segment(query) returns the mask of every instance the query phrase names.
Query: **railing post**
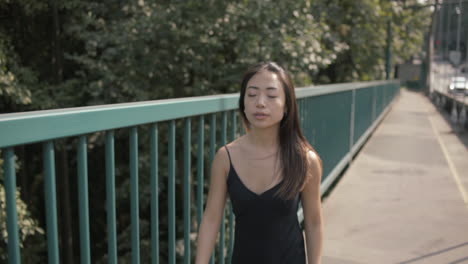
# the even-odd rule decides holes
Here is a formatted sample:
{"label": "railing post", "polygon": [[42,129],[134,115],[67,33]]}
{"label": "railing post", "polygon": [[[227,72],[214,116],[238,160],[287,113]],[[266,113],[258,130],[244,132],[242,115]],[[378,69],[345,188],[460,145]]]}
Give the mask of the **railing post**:
{"label": "railing post", "polygon": [[[223,212],[220,230],[219,249],[219,259],[218,263],[223,264],[224,264],[225,260],[224,258],[225,234],[225,210],[223,210]],[[223,146],[226,145],[227,129],[227,113],[225,110],[222,114],[221,138],[221,144],[219,145]]]}
{"label": "railing post", "polygon": [[53,143],[52,141],[46,141],[43,148],[45,180],[44,178],[45,190],[46,214],[47,242],[48,246],[48,260],[49,264],[59,264],[58,232],[57,221],[57,211],[56,195],[55,172],[55,159]]}
{"label": "railing post", "polygon": [[204,182],[204,178],[203,180],[204,174],[204,128],[205,124],[203,114],[199,118],[198,134],[197,165],[197,227],[199,228],[202,220],[203,210]]}
{"label": "railing post", "polygon": [[191,259],[190,236],[190,232],[191,216],[190,211],[191,207],[190,205],[191,191],[190,193],[191,185],[190,175],[191,167],[191,121],[190,117],[185,118],[184,133],[184,264],[190,264]]}
{"label": "railing post", "polygon": [[169,253],[169,264],[176,264],[175,240],[176,236],[175,229],[175,176],[175,131],[175,120],[171,120],[169,123],[169,131],[168,139],[169,137],[168,148],[168,160],[169,164],[168,182],[168,222],[168,233],[169,247],[168,245]]}
{"label": "railing post", "polygon": [[[228,264],[231,264],[232,252],[233,252],[234,236],[234,215],[233,210],[232,201],[230,201],[229,212],[229,238],[228,259]],[[231,120],[231,141],[233,141],[236,139],[237,127],[237,114],[235,110],[232,111]]]}
{"label": "railing post", "polygon": [[156,123],[151,126],[150,141],[150,163],[151,169],[150,173],[151,197],[151,253],[151,260],[153,264],[159,264],[159,182],[158,151],[158,127]]}
{"label": "railing post", "polygon": [[372,87],[372,124],[374,120],[375,122],[376,116],[376,110],[377,94],[377,87]]}
{"label": "railing post", "polygon": [[115,190],[115,164],[114,141],[114,132],[109,130],[106,134],[105,159],[106,159],[106,198],[108,234],[108,248],[109,264],[117,264],[117,246],[116,223],[116,213]]}
{"label": "railing post", "polygon": [[[211,115],[210,128],[210,165],[213,162],[216,151],[216,113],[212,113]],[[215,250],[213,250],[213,253],[211,258],[210,261],[211,264],[214,264],[215,258]]]}
{"label": "railing post", "polygon": [[138,136],[137,127],[132,127],[130,131],[130,198],[131,202],[130,206],[131,214],[131,231],[132,253],[132,264],[140,264],[140,247],[139,224],[139,204],[138,181]]}
{"label": "railing post", "polygon": [[6,219],[8,234],[8,259],[10,264],[17,264],[21,263],[19,246],[20,244],[18,233],[19,232],[18,225],[18,219],[16,207],[16,181],[15,162],[15,158],[13,148],[7,148],[3,154],[4,162],[5,184],[6,207],[7,213],[7,219]]}
{"label": "railing post", "polygon": [[79,213],[80,239],[81,261],[82,264],[91,263],[90,252],[90,246],[89,223],[88,193],[87,152],[87,143],[86,136],[79,136],[78,153],[78,178],[79,200]]}
{"label": "railing post", "polygon": [[349,147],[349,159],[348,163],[350,164],[352,160],[353,156],[352,149],[354,145],[354,141],[355,121],[355,113],[356,105],[355,107],[356,98],[355,100],[356,95],[356,91],[354,88],[352,91],[352,96],[350,112],[350,128]]}

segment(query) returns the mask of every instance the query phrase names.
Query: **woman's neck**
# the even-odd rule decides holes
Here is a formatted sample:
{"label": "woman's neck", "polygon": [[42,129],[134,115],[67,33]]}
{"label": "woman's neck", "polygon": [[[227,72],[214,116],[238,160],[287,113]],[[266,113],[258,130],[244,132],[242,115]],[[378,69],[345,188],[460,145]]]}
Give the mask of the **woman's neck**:
{"label": "woman's neck", "polygon": [[278,147],[279,141],[279,134],[278,127],[270,127],[272,128],[262,129],[254,128],[249,131],[246,136],[247,141],[249,144],[257,149],[266,151],[267,152],[272,151],[276,151]]}

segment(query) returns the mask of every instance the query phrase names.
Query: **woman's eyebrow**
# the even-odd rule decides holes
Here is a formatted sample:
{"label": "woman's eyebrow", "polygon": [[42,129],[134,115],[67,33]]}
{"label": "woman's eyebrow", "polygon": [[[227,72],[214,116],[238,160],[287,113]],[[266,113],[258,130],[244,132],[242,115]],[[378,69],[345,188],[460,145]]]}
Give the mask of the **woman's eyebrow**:
{"label": "woman's eyebrow", "polygon": [[[258,90],[261,88],[254,86],[249,86],[248,89],[253,89]],[[276,90],[279,88],[273,87],[268,87],[265,89],[270,90]]]}

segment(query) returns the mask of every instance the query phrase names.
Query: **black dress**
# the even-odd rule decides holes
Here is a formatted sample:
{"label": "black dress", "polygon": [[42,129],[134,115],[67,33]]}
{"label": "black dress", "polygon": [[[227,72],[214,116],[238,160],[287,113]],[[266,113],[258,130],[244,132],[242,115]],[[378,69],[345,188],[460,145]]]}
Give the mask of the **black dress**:
{"label": "black dress", "polygon": [[257,194],[247,188],[240,179],[232,164],[229,152],[226,146],[230,162],[230,168],[227,180],[227,186],[235,217],[235,239],[231,264],[306,264],[305,253],[304,240],[297,216],[297,212],[299,201],[299,194],[292,200],[283,200],[274,196],[275,191],[281,186],[281,182],[261,194]]}

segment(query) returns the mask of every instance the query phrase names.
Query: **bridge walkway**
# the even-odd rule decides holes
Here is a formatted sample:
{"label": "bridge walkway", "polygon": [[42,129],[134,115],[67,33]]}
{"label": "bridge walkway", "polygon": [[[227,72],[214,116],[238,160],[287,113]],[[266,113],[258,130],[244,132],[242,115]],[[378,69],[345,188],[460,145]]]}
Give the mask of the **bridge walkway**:
{"label": "bridge walkway", "polygon": [[468,133],[450,124],[450,118],[437,109],[424,94],[403,90],[391,109],[329,195],[325,197],[323,202],[324,222],[324,264],[393,263],[438,263],[468,263]]}

